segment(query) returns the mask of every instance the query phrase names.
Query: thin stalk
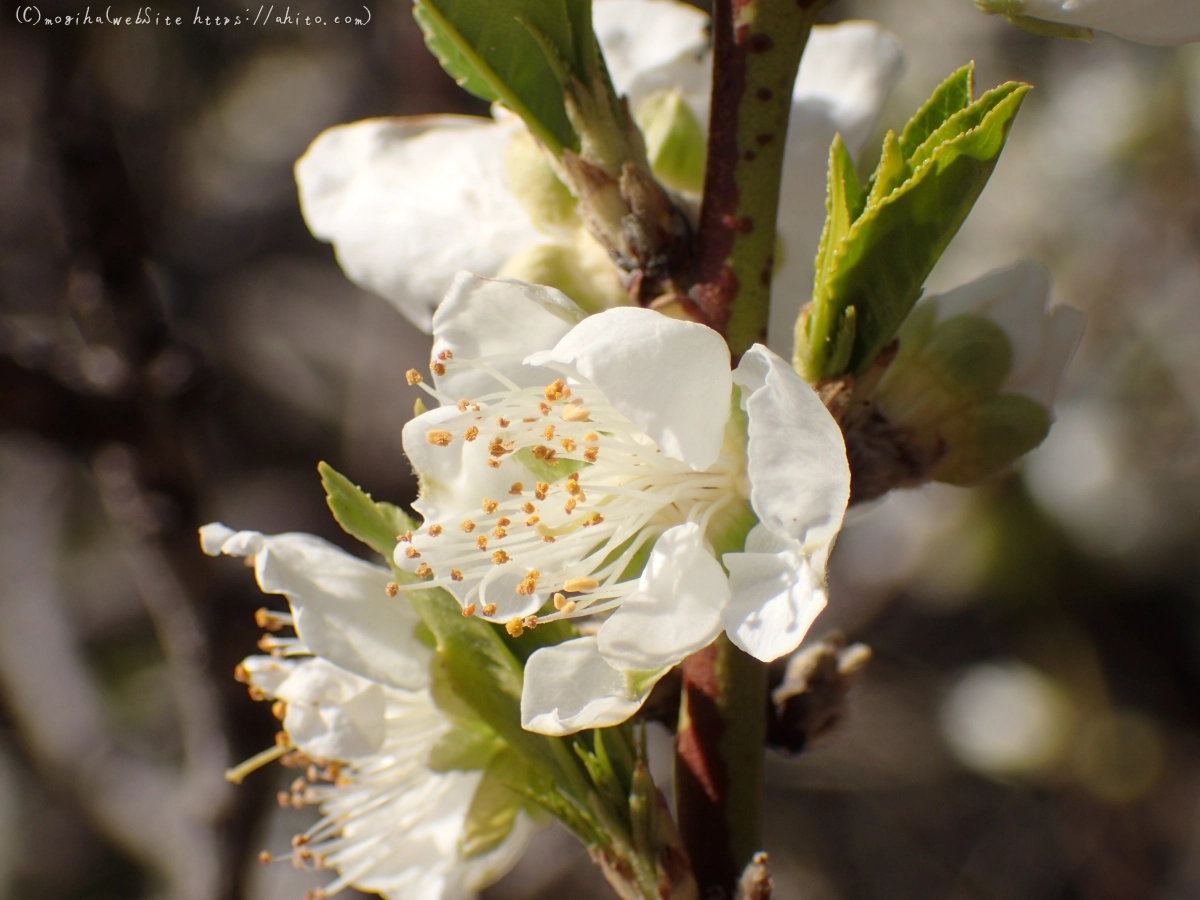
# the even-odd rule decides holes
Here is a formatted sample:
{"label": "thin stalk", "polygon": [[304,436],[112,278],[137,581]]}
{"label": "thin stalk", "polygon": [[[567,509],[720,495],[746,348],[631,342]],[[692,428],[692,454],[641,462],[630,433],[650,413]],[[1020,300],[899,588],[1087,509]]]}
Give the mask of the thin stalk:
{"label": "thin stalk", "polygon": [[776,221],[792,93],[800,60],[816,17],[828,0],[714,0],[714,67],[705,183],[697,242],[695,277],[688,294],[711,325],[724,333],[736,358],[754,343],[765,341],[776,246]]}
{"label": "thin stalk", "polygon": [[733,897],[739,874],[761,848],[762,791],[766,729],[767,666],[736,648],[723,634],[710,646],[688,658],[683,665],[683,684],[676,747],[675,781],[677,812],[681,834],[703,897],[718,900]]}

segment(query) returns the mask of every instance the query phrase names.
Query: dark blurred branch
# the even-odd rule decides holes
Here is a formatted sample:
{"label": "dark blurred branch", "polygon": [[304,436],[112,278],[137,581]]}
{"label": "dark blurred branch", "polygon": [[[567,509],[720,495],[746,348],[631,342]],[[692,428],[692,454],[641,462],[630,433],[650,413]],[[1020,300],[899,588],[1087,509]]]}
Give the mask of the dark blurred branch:
{"label": "dark blurred branch", "polygon": [[23,741],[47,777],[69,788],[102,832],[164,877],[171,900],[210,900],[218,895],[221,876],[218,844],[213,827],[190,813],[183,779],[169,767],[132,756],[118,746],[105,721],[103,699],[84,660],[63,599],[57,571],[59,547],[63,539],[69,472],[65,460],[51,447],[39,441],[7,437],[0,444],[0,571],[6,573],[0,587],[0,684]]}

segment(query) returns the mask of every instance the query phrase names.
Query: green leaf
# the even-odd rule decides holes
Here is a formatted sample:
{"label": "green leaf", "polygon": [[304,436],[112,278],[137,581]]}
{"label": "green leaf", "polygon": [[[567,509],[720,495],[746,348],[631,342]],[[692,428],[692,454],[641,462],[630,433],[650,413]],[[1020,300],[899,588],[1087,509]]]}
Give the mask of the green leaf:
{"label": "green leaf", "polygon": [[486,770],[477,788],[468,811],[462,841],[463,856],[468,859],[482,855],[496,849],[511,833],[517,815],[525,804],[525,797],[508,786],[516,771],[525,769],[520,759],[510,752],[503,752],[496,756]]}
{"label": "green leaf", "polygon": [[812,383],[850,372],[863,373],[893,337],[913,307],[932,268],[962,224],[989,179],[1029,85],[1014,83],[1004,84],[962,107],[970,87],[970,66],[950,77],[911,121],[898,141],[890,134],[861,213],[846,227],[847,215],[854,216],[854,184],[847,175],[848,158],[836,140],[831,159],[826,230],[817,258],[812,303],[798,326],[795,368]]}
{"label": "green leaf", "polygon": [[957,112],[969,106],[972,102],[974,66],[973,61],[959,69],[943,82],[907,124],[900,139],[900,148],[904,159],[911,157],[915,151],[940,125]]}
{"label": "green leaf", "polygon": [[388,503],[376,503],[369,495],[326,463],[320,462],[318,469],[327,498],[327,503],[335,519],[347,533],[356,538],[389,560],[397,543],[397,536],[415,528],[415,523],[400,508]]}
{"label": "green leaf", "polygon": [[592,29],[590,0],[415,0],[414,15],[425,35],[426,43],[447,72],[465,89],[489,101],[500,101],[524,120],[530,129],[556,156],[565,148],[577,149],[580,142],[567,114],[563,93],[567,79],[576,78],[587,84],[600,59]]}

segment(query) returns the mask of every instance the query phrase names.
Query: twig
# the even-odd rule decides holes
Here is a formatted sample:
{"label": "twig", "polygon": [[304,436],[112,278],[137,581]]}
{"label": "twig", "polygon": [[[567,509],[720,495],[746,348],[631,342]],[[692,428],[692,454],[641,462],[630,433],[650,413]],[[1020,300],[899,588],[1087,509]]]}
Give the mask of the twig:
{"label": "twig", "polygon": [[6,626],[0,630],[0,686],[23,741],[38,764],[51,777],[73,791],[83,809],[110,839],[163,876],[171,900],[211,900],[218,895],[221,875],[219,847],[213,827],[188,811],[177,771],[131,755],[118,747],[101,713],[104,703],[82,656],[62,597],[57,572],[57,549],[62,539],[68,486],[67,464],[47,445],[27,439],[0,440],[0,572],[0,614]]}

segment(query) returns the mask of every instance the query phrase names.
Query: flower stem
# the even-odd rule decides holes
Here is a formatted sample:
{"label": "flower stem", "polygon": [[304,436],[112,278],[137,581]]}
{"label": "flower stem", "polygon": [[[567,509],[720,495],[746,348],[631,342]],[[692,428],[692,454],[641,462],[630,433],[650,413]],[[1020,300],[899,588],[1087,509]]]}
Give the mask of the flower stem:
{"label": "flower stem", "polygon": [[675,774],[677,811],[682,838],[704,898],[732,898],[740,873],[761,848],[761,805],[766,729],[767,666],[736,648],[723,634],[710,646],[688,658],[683,665],[683,686],[676,746]]}
{"label": "flower stem", "polygon": [[689,295],[711,325],[724,333],[735,357],[742,355],[753,343],[765,340],[776,245],[776,222],[792,93],[800,60],[816,17],[829,0],[714,0],[714,67],[705,183],[697,242],[695,277]]}

